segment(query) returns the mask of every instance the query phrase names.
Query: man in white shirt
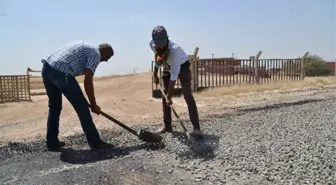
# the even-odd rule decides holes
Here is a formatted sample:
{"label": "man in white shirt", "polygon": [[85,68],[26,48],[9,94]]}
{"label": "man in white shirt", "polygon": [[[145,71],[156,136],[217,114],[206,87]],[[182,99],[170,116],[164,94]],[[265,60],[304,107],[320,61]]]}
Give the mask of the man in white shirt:
{"label": "man in white shirt", "polygon": [[202,133],[200,129],[199,119],[197,107],[195,100],[192,93],[191,86],[191,76],[190,63],[188,59],[188,55],[184,51],[182,47],[175,42],[168,39],[168,35],[166,29],[162,26],[158,26],[153,29],[152,34],[152,39],[149,44],[155,55],[155,64],[154,75],[155,83],[158,84],[159,83],[158,70],[160,66],[165,66],[162,74],[162,78],[164,86],[164,91],[168,98],[168,102],[164,99],[166,98],[162,97],[164,120],[164,127],[157,131],[159,133],[172,132],[172,125],[171,110],[173,91],[177,78],[179,78],[181,83],[184,98],[188,107],[189,116],[194,128],[194,130],[189,134],[192,136],[200,136]]}

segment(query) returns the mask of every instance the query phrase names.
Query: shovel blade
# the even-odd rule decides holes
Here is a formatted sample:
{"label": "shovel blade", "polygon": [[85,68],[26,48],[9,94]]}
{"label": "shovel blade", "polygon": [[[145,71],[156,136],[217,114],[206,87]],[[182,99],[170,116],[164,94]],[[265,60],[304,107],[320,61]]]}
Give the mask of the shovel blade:
{"label": "shovel blade", "polygon": [[142,141],[153,143],[158,143],[162,141],[163,139],[163,137],[161,135],[150,132],[149,131],[141,130],[139,135],[139,139],[144,140]]}

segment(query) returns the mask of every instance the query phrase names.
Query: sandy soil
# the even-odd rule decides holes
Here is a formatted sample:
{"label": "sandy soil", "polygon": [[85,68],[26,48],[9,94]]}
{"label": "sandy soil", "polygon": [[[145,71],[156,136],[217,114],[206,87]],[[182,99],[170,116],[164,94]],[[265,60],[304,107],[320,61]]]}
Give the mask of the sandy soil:
{"label": "sandy soil", "polygon": [[[160,116],[161,104],[159,101],[150,101],[151,93],[151,83],[149,74],[139,74],[134,76],[111,79],[104,81],[99,81],[95,82],[95,90],[97,101],[103,111],[128,124],[145,123],[157,123]],[[47,103],[47,96],[44,95],[40,96],[33,96],[33,102],[12,103],[0,105],[0,140],[11,140],[28,139],[37,136],[45,135],[47,114],[48,110]],[[81,130],[80,124],[76,113],[71,105],[64,96],[63,98],[63,108],[60,123],[60,135],[67,135]],[[94,120],[98,128],[114,127],[115,125],[102,116],[98,116],[94,114]]]}
{"label": "sandy soil", "polygon": [[[161,124],[162,120],[161,99],[151,99],[151,78],[149,72],[135,75],[96,81],[94,84],[95,88],[95,95],[98,103],[103,111],[118,119],[126,124]],[[30,139],[44,135],[46,131],[46,122],[48,110],[47,103],[47,95],[32,96],[33,102],[28,102],[0,104],[0,140],[5,141],[13,140]],[[77,115],[70,103],[63,96],[63,108],[60,120],[60,136],[66,136],[78,132],[82,132]],[[102,116],[93,115],[94,121],[98,129],[109,128],[115,128],[116,125]],[[179,113],[187,112],[187,108],[182,98],[175,98],[175,107]],[[42,90],[33,90],[37,92]],[[84,94],[85,94],[83,86],[82,87]]]}

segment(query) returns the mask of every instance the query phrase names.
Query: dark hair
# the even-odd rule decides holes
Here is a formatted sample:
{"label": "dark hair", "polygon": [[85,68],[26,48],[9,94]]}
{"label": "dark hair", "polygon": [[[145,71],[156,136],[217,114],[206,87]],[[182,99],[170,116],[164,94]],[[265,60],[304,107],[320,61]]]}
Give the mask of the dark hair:
{"label": "dark hair", "polygon": [[99,49],[105,50],[106,51],[110,51],[113,57],[114,53],[114,51],[111,45],[106,43],[103,43],[99,45]]}

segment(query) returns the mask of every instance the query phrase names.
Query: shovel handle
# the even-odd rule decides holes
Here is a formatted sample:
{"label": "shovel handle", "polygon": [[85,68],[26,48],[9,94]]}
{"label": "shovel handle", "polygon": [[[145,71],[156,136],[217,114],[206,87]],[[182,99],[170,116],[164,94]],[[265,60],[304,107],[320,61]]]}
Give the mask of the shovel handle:
{"label": "shovel handle", "polygon": [[[118,120],[114,118],[106,113],[102,111],[99,113],[108,119],[114,122],[123,128],[135,135],[135,136],[139,136],[138,132],[137,134],[137,131],[134,130],[124,124]],[[88,106],[91,108],[91,105]]]}
{"label": "shovel handle", "polygon": [[[184,132],[187,132],[187,130],[184,124],[177,113],[173,105],[170,105],[172,109],[175,116],[180,123],[181,126]],[[168,99],[162,88],[160,84],[158,85],[160,90],[166,101],[168,101]],[[153,77],[154,77],[154,75],[152,71],[150,71]]]}

